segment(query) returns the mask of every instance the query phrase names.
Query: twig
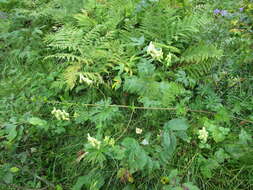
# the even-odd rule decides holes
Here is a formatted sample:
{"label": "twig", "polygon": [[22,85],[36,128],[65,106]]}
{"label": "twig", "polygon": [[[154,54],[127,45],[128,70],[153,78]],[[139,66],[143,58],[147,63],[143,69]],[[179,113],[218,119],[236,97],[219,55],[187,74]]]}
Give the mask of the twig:
{"label": "twig", "polygon": [[[135,106],[119,105],[114,104],[112,105],[91,104],[80,104],[68,102],[49,101],[48,101],[46,99],[45,103],[56,104],[60,104],[73,105],[80,106],[80,105],[88,107],[114,107],[130,109],[143,110],[153,110],[170,111],[176,111],[177,109],[178,108],[172,107],[163,108],[157,107],[145,107]],[[211,115],[215,115],[216,113],[217,112],[213,112],[204,110],[196,110],[188,109],[187,107],[186,111],[189,112],[202,113]],[[253,121],[244,119],[242,118],[231,116],[231,118],[242,121],[246,123],[250,123],[253,124]]]}
{"label": "twig", "polygon": [[123,132],[122,133],[117,139],[118,140],[126,133],[129,127],[132,120],[133,115],[134,111],[134,109],[133,109],[129,120],[127,126]]}

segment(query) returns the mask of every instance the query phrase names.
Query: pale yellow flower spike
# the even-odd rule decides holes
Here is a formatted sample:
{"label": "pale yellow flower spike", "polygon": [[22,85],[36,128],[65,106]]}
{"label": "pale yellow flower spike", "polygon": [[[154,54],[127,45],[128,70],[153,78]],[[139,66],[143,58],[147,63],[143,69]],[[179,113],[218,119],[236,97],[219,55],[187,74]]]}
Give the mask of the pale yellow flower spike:
{"label": "pale yellow flower spike", "polygon": [[208,136],[208,132],[207,132],[205,127],[203,127],[200,131],[199,129],[199,134],[198,138],[201,140],[202,140],[203,143],[206,143],[207,141]]}

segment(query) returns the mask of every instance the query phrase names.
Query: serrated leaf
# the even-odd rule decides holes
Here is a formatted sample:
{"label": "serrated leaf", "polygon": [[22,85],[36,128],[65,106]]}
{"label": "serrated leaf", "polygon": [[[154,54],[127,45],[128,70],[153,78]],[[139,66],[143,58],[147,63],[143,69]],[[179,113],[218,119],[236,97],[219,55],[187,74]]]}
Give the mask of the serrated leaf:
{"label": "serrated leaf", "polygon": [[143,169],[148,162],[148,156],[144,150],[138,143],[135,139],[131,138],[126,138],[122,141],[122,145],[126,148],[125,155],[128,158],[127,161],[130,168],[130,173],[132,173],[138,170],[139,170]]}

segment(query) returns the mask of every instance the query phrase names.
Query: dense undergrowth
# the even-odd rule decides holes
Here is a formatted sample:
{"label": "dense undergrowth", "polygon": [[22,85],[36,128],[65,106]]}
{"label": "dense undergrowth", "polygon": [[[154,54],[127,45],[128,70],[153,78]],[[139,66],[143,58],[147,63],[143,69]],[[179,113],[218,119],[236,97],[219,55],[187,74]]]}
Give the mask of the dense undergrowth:
{"label": "dense undergrowth", "polygon": [[0,139],[0,190],[33,189],[78,190],[86,189],[95,190],[101,189],[182,190],[253,190],[253,85],[253,57],[252,50],[253,1],[249,0],[234,1],[230,0],[219,1],[209,0],[78,0],[74,1],[62,0],[0,0]]}

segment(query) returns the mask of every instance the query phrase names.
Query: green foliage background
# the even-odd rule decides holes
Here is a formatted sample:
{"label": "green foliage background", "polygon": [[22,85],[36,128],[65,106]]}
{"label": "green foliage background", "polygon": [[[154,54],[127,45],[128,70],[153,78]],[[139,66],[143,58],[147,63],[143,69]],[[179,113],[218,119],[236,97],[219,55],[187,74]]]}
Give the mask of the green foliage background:
{"label": "green foliage background", "polygon": [[[253,188],[253,113],[253,87],[252,47],[253,0],[234,1],[192,0],[78,0],[74,1],[62,0],[0,0],[0,174],[0,190],[29,189],[82,190],[114,189],[205,190],[249,190]],[[149,51],[153,44],[155,48],[151,51],[163,53],[157,57]],[[205,129],[207,133],[206,140],[199,136]]]}

